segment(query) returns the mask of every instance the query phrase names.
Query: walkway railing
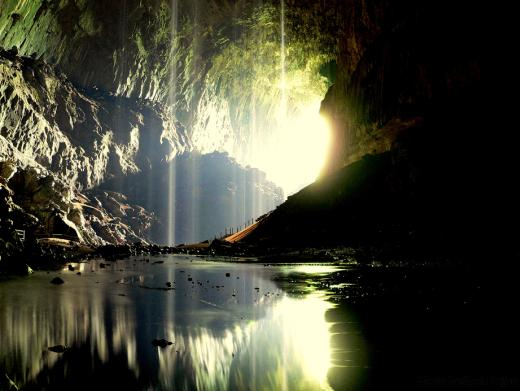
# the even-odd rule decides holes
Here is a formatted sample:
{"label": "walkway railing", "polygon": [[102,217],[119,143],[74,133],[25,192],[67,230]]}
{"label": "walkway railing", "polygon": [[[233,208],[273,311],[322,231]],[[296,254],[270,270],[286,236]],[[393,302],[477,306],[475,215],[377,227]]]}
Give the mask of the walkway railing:
{"label": "walkway railing", "polygon": [[267,213],[256,218],[252,218],[248,220],[243,224],[240,225],[236,227],[232,227],[226,228],[225,229],[224,233],[220,232],[218,237],[215,237],[215,239],[224,239],[241,231],[253,225],[254,225],[262,220],[270,214],[270,212]]}

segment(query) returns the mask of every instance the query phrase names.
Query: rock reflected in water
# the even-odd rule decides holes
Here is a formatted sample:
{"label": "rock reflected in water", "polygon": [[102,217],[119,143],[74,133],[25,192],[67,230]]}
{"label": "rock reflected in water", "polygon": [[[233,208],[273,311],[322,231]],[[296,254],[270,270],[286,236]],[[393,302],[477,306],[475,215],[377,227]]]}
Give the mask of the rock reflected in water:
{"label": "rock reflected in water", "polygon": [[[88,389],[104,387],[111,383],[131,389],[186,390],[273,389],[328,390],[327,373],[331,365],[330,326],[325,319],[325,313],[332,305],[316,294],[297,299],[288,296],[271,280],[280,269],[254,265],[210,263],[173,256],[159,264],[116,261],[113,268],[101,270],[96,275],[88,274],[65,285],[58,290],[52,289],[45,274],[37,272],[32,278],[7,281],[0,284],[0,346],[0,366],[19,387],[27,389]],[[176,281],[176,290],[139,289],[142,286],[164,286],[164,281]],[[194,284],[178,277],[186,270],[193,280],[206,283]],[[49,352],[47,347],[66,346],[61,354]],[[81,265],[80,269],[98,269],[100,264],[93,261],[88,265]],[[241,279],[227,279],[225,269],[230,270]]]}

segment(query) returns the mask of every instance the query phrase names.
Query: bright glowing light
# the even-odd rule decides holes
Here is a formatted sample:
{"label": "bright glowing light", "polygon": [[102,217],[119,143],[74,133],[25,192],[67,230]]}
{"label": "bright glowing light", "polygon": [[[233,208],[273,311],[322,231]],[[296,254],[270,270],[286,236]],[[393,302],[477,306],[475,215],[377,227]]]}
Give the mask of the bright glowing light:
{"label": "bright glowing light", "polygon": [[321,274],[326,274],[341,270],[343,270],[342,269],[338,267],[325,265],[326,266],[320,265],[300,265],[302,266],[297,266],[294,268],[296,272],[316,275]]}
{"label": "bright glowing light", "polygon": [[322,389],[330,389],[327,379],[327,373],[331,365],[331,360],[330,337],[329,326],[325,320],[325,313],[333,305],[317,297],[310,296],[304,300],[296,300],[285,298],[280,304],[279,309],[283,311],[286,337],[292,340],[293,346],[298,350],[298,356],[308,375],[320,383]]}
{"label": "bright glowing light", "polygon": [[293,117],[289,117],[284,121],[280,121],[280,128],[275,132],[275,136],[269,145],[263,145],[254,164],[264,170],[272,181],[283,187],[286,196],[297,191],[316,180],[324,164],[329,143],[330,132],[327,123],[319,114],[319,103],[315,103]]}

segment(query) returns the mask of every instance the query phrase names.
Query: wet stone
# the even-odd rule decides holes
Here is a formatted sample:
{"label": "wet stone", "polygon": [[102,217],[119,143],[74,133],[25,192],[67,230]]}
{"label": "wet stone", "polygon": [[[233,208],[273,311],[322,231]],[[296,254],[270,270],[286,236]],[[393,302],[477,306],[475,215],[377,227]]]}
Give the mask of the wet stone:
{"label": "wet stone", "polygon": [[64,353],[68,348],[67,346],[63,345],[59,344],[61,345],[51,346],[53,347],[48,347],[48,350],[57,353]]}
{"label": "wet stone", "polygon": [[152,345],[156,347],[160,347],[163,348],[169,345],[171,345],[174,343],[169,341],[168,341],[164,339],[156,339],[152,340]]}
{"label": "wet stone", "polygon": [[64,283],[65,281],[59,277],[56,277],[54,278],[49,282],[56,285],[60,285]]}

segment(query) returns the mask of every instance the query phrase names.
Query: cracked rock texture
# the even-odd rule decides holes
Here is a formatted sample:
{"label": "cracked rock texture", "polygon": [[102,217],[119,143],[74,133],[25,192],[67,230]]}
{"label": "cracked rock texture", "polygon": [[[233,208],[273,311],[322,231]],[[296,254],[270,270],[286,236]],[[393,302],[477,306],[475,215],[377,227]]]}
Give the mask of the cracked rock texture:
{"label": "cracked rock texture", "polygon": [[37,238],[53,236],[57,238],[75,241],[93,246],[101,245],[106,243],[123,244],[130,240],[142,242],[154,220],[154,216],[138,206],[128,204],[124,195],[116,193],[98,193],[85,195],[61,181],[51,174],[46,174],[35,167],[17,168],[15,162],[0,162],[0,185],[3,197],[0,201],[3,205],[0,216],[1,222],[9,221],[14,228],[25,230],[27,237]]}
{"label": "cracked rock texture", "polygon": [[[0,50],[0,161],[3,161],[5,186],[13,191],[13,204],[38,224],[28,229],[37,234],[63,234],[92,245],[143,240],[153,220],[152,215],[141,207],[131,206],[119,199],[126,205],[122,213],[109,212],[99,205],[99,198],[111,206],[114,195],[77,201],[84,198],[80,192],[94,188],[107,179],[138,172],[142,169],[162,164],[190,146],[177,129],[170,114],[157,105],[100,93],[82,91],[69,82],[67,78],[42,61],[28,57],[20,57],[15,50]],[[93,205],[98,205],[102,217],[91,213]],[[18,226],[26,224],[20,220]]]}
{"label": "cracked rock texture", "polygon": [[[165,61],[168,57],[167,50],[160,50],[168,38],[169,21],[168,2],[154,0],[145,2],[133,0],[123,2],[70,0],[61,1],[43,0],[20,1],[16,0],[2,0],[0,11],[0,41],[5,48],[18,47],[21,54],[28,56],[33,55],[59,67],[76,84],[91,88],[96,86],[106,91],[117,91],[118,95],[137,98],[156,99],[165,92],[160,86],[165,80],[167,69]],[[158,57],[149,54],[156,52]]]}
{"label": "cracked rock texture", "polygon": [[135,101],[106,96],[87,95],[72,85],[64,75],[57,73],[49,66],[41,61],[26,57],[18,57],[14,51],[0,51],[0,125],[1,158],[16,160],[20,167],[35,166],[58,175],[65,182],[76,185],[80,189],[92,188],[110,176],[137,172],[141,166],[156,163],[186,149],[189,143],[177,134],[174,122],[170,116],[156,107]]}

